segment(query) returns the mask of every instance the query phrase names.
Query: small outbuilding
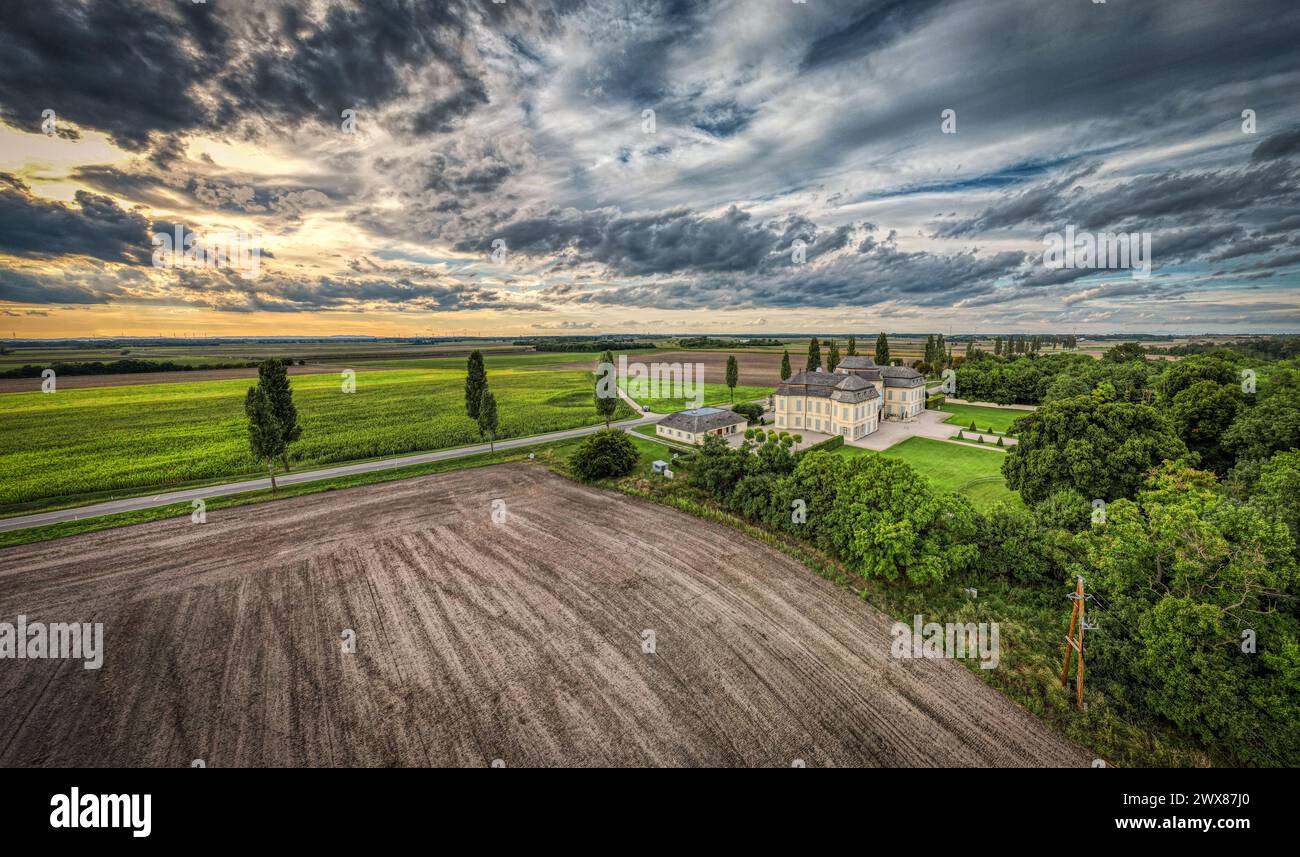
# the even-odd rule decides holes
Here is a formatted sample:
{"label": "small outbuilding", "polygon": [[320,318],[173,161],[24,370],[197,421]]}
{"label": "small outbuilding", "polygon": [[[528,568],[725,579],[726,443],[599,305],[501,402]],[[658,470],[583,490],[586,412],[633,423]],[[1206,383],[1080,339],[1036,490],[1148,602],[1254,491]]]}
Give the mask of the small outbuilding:
{"label": "small outbuilding", "polygon": [[666,417],[656,424],[656,435],[690,444],[703,444],[705,436],[712,435],[728,436],[743,433],[748,421],[746,416],[733,411],[712,407],[703,407],[676,412]]}

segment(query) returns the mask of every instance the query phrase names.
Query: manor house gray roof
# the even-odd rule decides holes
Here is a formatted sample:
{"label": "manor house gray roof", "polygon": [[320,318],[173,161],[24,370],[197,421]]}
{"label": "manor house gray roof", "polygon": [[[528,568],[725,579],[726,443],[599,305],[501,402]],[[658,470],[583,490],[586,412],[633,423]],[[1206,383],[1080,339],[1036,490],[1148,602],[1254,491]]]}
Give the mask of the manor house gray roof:
{"label": "manor house gray roof", "polygon": [[794,375],[782,384],[776,391],[777,395],[788,396],[810,396],[833,399],[839,401],[856,403],[880,397],[873,384],[855,375],[837,372],[804,371]]}
{"label": "manor house gray roof", "polygon": [[912,387],[921,386],[924,382],[924,377],[916,370],[908,367],[896,366],[880,367],[880,372],[886,386],[893,387]]}
{"label": "manor house gray roof", "polygon": [[685,410],[671,414],[656,424],[661,426],[691,433],[697,434],[740,423],[747,423],[747,417],[733,411],[710,407]]}

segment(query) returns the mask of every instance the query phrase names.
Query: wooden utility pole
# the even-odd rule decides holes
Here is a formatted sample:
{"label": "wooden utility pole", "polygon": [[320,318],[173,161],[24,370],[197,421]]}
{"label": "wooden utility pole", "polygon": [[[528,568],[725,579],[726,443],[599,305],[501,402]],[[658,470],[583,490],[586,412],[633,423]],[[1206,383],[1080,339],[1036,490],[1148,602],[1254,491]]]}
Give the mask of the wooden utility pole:
{"label": "wooden utility pole", "polygon": [[[1064,653],[1061,680],[1063,687],[1068,684],[1069,671],[1072,649],[1076,656],[1077,663],[1076,676],[1076,695],[1078,708],[1083,710],[1084,660],[1084,631],[1096,629],[1098,625],[1087,625],[1085,618],[1085,603],[1093,597],[1084,593],[1084,578],[1080,575],[1077,579],[1075,592],[1067,596],[1074,602],[1065,644],[1063,648]],[[1075,635],[1076,626],[1078,631],[1077,639]]]}

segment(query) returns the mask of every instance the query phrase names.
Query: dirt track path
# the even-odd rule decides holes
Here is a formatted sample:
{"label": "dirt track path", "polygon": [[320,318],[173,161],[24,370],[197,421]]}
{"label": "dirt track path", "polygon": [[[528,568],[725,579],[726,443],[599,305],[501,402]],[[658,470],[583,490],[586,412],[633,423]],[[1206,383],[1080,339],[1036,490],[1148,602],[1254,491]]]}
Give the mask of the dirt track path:
{"label": "dirt track path", "polygon": [[[1086,765],[1090,758],[953,662],[890,659],[889,619],[782,555],[727,528],[556,477],[537,465],[517,464],[420,478],[210,514],[208,523],[160,522],[0,551],[0,621],[103,621],[107,655],[98,672],[71,661],[0,661],[0,765],[157,765],[342,765],[593,765],[855,765]],[[339,635],[355,629],[358,652],[344,655]],[[640,633],[655,630],[657,654],[643,654]],[[492,523],[492,500],[505,500],[505,523]]]}

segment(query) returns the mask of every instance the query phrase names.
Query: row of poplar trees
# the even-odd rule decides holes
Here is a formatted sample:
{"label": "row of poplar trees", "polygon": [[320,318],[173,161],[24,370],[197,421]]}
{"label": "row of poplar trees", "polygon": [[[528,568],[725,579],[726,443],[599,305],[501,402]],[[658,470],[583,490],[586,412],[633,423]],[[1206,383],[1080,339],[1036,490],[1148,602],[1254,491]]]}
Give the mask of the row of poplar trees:
{"label": "row of poplar trees", "polygon": [[[817,337],[812,337],[809,344],[805,367],[805,371],[818,371],[822,366],[821,344]],[[883,331],[877,339],[875,351],[875,363],[885,367],[891,363],[887,336]],[[838,343],[834,339],[830,340],[826,361],[826,371],[834,372],[841,360]],[[783,381],[788,380],[793,373],[788,349],[783,354],[780,375]],[[848,336],[846,356],[857,356],[856,336]]]}
{"label": "row of poplar trees", "polygon": [[[302,432],[289,381],[286,361],[270,359],[259,364],[257,385],[248,390],[245,400],[249,442],[253,457],[267,465],[273,492],[277,491],[276,462],[282,463],[285,471],[289,471],[289,445],[301,438]],[[478,350],[469,355],[465,391],[466,413],[476,423],[481,438],[487,437],[492,451],[499,428],[499,416],[495,396],[489,389],[483,357]]]}

